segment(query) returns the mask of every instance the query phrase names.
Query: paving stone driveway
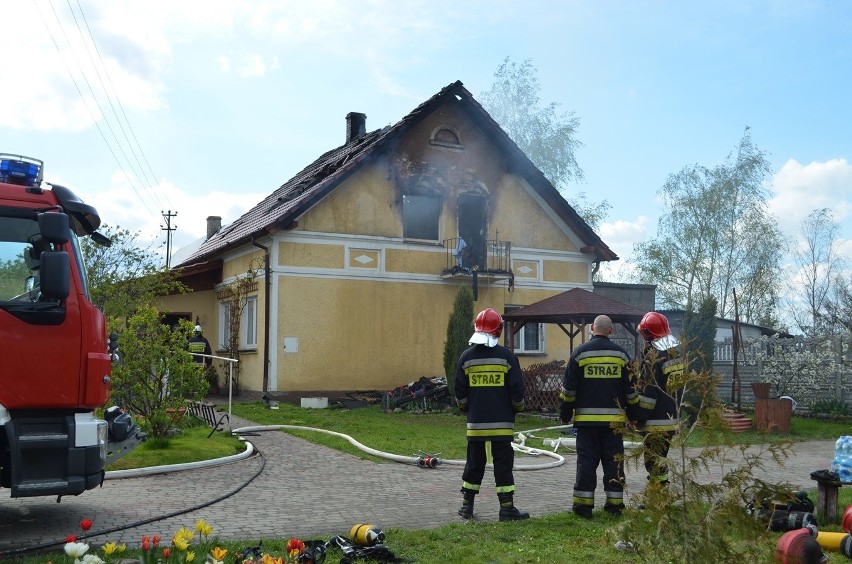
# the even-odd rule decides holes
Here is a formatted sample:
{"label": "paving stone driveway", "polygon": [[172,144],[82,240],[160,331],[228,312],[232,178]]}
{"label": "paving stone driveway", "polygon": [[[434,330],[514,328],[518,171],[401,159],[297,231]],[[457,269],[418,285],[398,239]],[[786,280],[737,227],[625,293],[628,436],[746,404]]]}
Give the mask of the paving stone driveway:
{"label": "paving stone driveway", "polygon": [[[272,430],[245,437],[263,454],[222,466],[143,477],[107,480],[102,487],[56,503],[55,498],[9,499],[8,490],[0,491],[0,558],[21,547],[61,543],[67,534],[80,533],[79,522],[82,518],[94,519],[90,542],[120,541],[136,547],[142,535],[159,534],[168,539],[181,527],[192,527],[200,517],[208,521],[221,539],[254,539],[274,537],[326,538],[347,533],[353,524],[367,522],[383,528],[421,529],[460,521],[457,512],[462,467],[445,465],[434,469],[422,469],[410,464],[370,462]],[[569,511],[575,471],[575,456],[566,454],[566,463],[558,468],[515,472],[517,488],[516,505],[534,516]],[[762,476],[769,480],[811,489],[810,471],[830,467],[835,441],[815,441],[798,444],[783,466],[770,464]],[[488,473],[475,509],[480,520],[496,521],[498,508],[492,477]],[[645,482],[644,471],[628,468],[627,495],[640,492]],[[231,427],[240,428],[254,424],[234,418]],[[597,506],[603,506],[603,493],[599,485]],[[707,479],[714,479],[722,469],[713,469]],[[176,515],[161,520],[167,513]]]}

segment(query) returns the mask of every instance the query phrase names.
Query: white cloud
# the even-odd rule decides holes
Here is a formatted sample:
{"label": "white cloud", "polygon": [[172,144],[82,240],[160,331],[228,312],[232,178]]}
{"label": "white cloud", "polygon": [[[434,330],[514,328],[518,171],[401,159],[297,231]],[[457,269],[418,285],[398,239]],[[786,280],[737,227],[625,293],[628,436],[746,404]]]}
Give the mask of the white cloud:
{"label": "white cloud", "polygon": [[835,221],[842,223],[852,217],[852,167],[844,157],[823,162],[813,162],[805,166],[794,159],[789,159],[773,177],[772,186],[774,195],[769,202],[770,211],[778,218],[780,228],[789,235],[798,233],[803,220],[815,209],[826,208],[831,210]]}
{"label": "white cloud", "polygon": [[139,233],[140,241],[156,242],[159,252],[165,253],[165,218],[160,214],[169,211],[178,215],[171,218],[171,225],[178,228],[171,233],[173,237],[172,252],[206,234],[207,216],[221,216],[223,225],[229,225],[269,194],[263,193],[229,193],[219,190],[197,195],[188,192],[166,180],[162,181],[150,191],[137,190],[139,195],[130,186],[123,172],[117,171],[112,175],[110,186],[88,191],[77,188],[71,183],[55,177],[49,180],[69,187],[86,202],[95,206],[105,224]]}
{"label": "white cloud", "polygon": [[649,237],[648,228],[649,218],[645,216],[638,216],[635,220],[631,221],[623,220],[618,220],[614,222],[606,222],[601,225],[600,230],[600,234],[601,238],[620,258],[623,261],[631,255],[634,244],[643,242]]}

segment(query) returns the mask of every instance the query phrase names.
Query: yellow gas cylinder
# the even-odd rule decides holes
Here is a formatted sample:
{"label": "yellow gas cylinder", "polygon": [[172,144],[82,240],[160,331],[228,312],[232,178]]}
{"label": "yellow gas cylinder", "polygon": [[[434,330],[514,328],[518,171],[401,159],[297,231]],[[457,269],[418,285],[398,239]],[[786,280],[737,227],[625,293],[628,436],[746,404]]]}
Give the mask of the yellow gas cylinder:
{"label": "yellow gas cylinder", "polygon": [[839,551],[840,549],[841,543],[848,534],[844,532],[831,532],[819,531],[816,538],[822,548],[829,551]]}
{"label": "yellow gas cylinder", "polygon": [[385,537],[384,532],[380,529],[368,524],[356,524],[351,529],[349,535],[350,539],[356,544],[363,546],[373,546],[382,543]]}

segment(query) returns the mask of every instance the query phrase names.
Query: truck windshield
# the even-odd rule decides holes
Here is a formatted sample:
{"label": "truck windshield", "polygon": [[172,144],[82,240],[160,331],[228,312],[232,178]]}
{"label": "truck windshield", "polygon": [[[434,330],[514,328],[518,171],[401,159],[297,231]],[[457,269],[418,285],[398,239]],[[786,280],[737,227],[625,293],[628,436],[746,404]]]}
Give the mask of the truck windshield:
{"label": "truck windshield", "polygon": [[40,270],[42,253],[49,250],[55,250],[53,245],[42,237],[35,215],[22,214],[14,216],[0,216],[0,302],[44,302],[40,289]]}

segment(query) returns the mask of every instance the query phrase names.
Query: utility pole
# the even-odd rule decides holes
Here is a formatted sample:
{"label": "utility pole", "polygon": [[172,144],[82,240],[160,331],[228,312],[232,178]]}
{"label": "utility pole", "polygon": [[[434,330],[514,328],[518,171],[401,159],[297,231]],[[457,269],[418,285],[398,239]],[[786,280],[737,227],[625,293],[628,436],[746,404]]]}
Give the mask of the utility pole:
{"label": "utility pole", "polygon": [[172,226],[170,219],[177,216],[177,212],[172,213],[170,209],[168,212],[161,212],[166,222],[166,227],[161,226],[161,230],[167,231],[166,240],[167,247],[166,250],[166,268],[169,270],[170,266],[171,244],[172,232],[176,230],[177,226]]}

